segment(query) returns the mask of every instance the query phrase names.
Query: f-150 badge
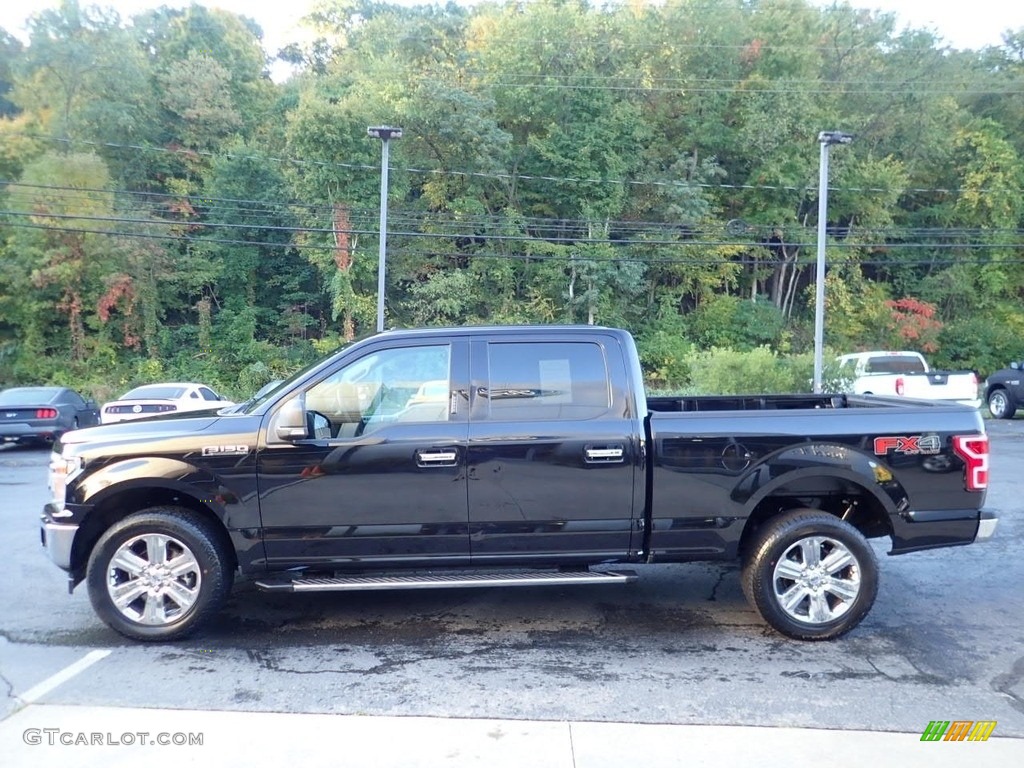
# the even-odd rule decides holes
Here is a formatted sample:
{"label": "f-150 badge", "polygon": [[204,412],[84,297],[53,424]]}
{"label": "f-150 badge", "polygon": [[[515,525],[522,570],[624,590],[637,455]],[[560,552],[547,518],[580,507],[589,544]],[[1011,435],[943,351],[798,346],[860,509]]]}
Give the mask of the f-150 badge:
{"label": "f-150 badge", "polygon": [[202,449],[202,456],[227,456],[246,455],[249,451],[249,446],[245,445],[216,445],[214,446],[204,446]]}
{"label": "f-150 badge", "polygon": [[897,436],[875,437],[874,442],[874,454],[882,456],[886,455],[891,451],[910,455],[929,454],[937,454],[941,452],[941,443],[937,434],[919,436]]}

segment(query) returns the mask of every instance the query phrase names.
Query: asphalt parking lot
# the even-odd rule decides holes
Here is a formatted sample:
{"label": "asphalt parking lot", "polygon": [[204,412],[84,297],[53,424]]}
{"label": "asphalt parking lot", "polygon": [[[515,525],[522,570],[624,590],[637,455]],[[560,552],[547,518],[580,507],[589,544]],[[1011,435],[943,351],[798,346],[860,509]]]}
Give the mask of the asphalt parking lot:
{"label": "asphalt parking lot", "polygon": [[[853,633],[829,644],[792,642],[768,630],[743,600],[735,566],[670,565],[641,568],[639,582],[628,586],[526,588],[295,596],[260,593],[244,583],[237,586],[226,611],[206,631],[184,642],[146,646],[127,641],[95,619],[83,588],[68,596],[64,577],[39,547],[38,514],[46,498],[46,450],[0,450],[0,507],[5,555],[0,561],[0,669],[4,718],[28,704],[56,707],[136,707],[158,709],[625,723],[816,728],[918,734],[933,720],[995,720],[995,736],[1024,739],[1024,501],[1019,482],[1024,461],[1024,418],[988,424],[992,442],[992,476],[987,505],[1001,517],[996,537],[985,544],[881,559],[881,585],[875,609]],[[89,664],[44,690],[38,687],[87,658]]]}

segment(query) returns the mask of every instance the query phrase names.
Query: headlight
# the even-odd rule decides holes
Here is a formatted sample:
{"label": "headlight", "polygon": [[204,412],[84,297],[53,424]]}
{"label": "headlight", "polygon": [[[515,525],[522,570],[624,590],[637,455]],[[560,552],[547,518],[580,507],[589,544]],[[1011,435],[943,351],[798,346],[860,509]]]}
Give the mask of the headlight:
{"label": "headlight", "polygon": [[65,494],[67,483],[80,473],[83,468],[83,460],[80,456],[66,457],[55,452],[51,457],[48,483],[52,499],[59,504],[63,504],[65,500]]}

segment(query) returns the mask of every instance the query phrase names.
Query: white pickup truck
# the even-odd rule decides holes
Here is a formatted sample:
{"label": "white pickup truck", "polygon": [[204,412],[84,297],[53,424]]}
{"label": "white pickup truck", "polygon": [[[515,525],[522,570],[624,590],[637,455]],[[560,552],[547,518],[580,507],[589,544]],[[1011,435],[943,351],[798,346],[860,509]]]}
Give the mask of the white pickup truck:
{"label": "white pickup truck", "polygon": [[920,353],[913,351],[870,351],[843,355],[838,359],[840,376],[845,380],[852,381],[851,391],[855,394],[886,395],[928,400],[948,400],[978,408],[981,402],[978,392],[978,379],[973,371],[933,371]]}

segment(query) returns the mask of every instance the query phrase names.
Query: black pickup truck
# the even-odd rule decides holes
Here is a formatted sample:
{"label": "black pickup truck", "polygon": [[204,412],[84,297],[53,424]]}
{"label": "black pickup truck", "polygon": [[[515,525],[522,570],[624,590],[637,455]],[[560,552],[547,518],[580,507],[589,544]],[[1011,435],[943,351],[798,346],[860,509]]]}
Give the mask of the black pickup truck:
{"label": "black pickup truck", "polygon": [[211,412],[111,424],[67,433],[54,447],[50,479],[52,499],[43,512],[41,536],[52,559],[69,573],[70,589],[85,579],[97,615],[120,633],[141,640],[177,639],[196,629],[223,603],[238,572],[266,590],[319,591],[626,582],[636,578],[617,564],[740,559],[744,592],[765,621],[784,635],[805,640],[835,638],[858,625],[875,601],[879,570],[867,538],[890,537],[892,554],[972,543],[993,536],[997,519],[982,509],[988,477],[988,442],[978,410],[954,404],[844,395],[646,397],[634,341],[625,330],[553,326],[389,331],[350,346],[249,402]]}

